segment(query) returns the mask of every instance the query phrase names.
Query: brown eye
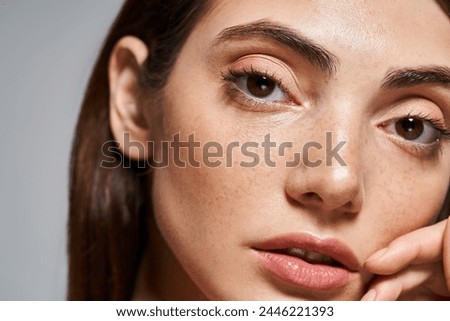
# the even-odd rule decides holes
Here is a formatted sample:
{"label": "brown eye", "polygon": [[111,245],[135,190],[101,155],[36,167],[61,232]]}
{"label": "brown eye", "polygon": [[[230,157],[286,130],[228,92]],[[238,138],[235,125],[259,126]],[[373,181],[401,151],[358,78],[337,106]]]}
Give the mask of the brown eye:
{"label": "brown eye", "polygon": [[247,95],[254,99],[263,100],[269,102],[289,102],[290,99],[286,92],[283,91],[277,81],[267,76],[262,75],[254,73],[248,73],[250,74],[241,75],[236,78],[235,82],[238,88]]}
{"label": "brown eye", "polygon": [[423,119],[411,117],[404,117],[384,124],[385,129],[390,133],[394,135],[399,136],[403,139],[411,142],[423,145],[428,145],[438,142],[442,135],[442,132],[434,126],[432,122]]}
{"label": "brown eye", "polygon": [[276,82],[271,79],[267,77],[258,75],[250,75],[247,79],[247,86],[249,93],[258,98],[264,98],[272,94],[274,90],[276,87]]}
{"label": "brown eye", "polygon": [[398,120],[395,124],[395,129],[398,135],[402,137],[407,140],[415,140],[419,138],[424,132],[425,129],[424,122],[420,120],[414,118],[408,117],[410,118],[405,118]]}

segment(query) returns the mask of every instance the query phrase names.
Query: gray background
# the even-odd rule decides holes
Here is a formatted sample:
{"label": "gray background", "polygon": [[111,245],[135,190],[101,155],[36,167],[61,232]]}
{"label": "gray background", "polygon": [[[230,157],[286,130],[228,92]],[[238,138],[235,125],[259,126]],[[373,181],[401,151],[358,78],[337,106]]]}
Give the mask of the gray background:
{"label": "gray background", "polygon": [[65,300],[67,266],[66,257],[66,231],[68,188],[68,162],[72,136],[80,104],[89,75],[102,41],[122,2],[118,0],[0,0],[0,159],[0,300]]}

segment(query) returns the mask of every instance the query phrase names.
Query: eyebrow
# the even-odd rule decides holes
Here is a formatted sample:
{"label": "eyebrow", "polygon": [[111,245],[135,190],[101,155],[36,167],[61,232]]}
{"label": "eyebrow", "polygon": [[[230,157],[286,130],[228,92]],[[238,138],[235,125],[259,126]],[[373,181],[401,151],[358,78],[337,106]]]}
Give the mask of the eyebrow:
{"label": "eyebrow", "polygon": [[429,84],[433,84],[446,86],[450,86],[450,68],[443,66],[424,66],[426,67],[412,68],[408,68],[393,70],[389,71],[385,77],[382,83],[382,88],[387,89],[391,89],[404,88],[421,85]]}
{"label": "eyebrow", "polygon": [[214,45],[233,40],[240,40],[244,38],[259,37],[267,38],[289,48],[293,49],[297,53],[306,59],[313,65],[317,67],[331,75],[336,72],[339,62],[338,58],[326,49],[294,30],[284,26],[265,20],[260,20],[252,23],[234,26],[227,28],[220,32],[214,42]]}

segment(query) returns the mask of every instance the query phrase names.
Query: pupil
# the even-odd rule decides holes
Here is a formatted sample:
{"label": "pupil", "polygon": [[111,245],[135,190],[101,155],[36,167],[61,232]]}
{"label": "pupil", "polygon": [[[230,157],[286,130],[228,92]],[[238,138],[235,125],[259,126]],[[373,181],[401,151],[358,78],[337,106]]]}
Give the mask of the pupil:
{"label": "pupil", "polygon": [[249,77],[248,75],[247,85],[249,92],[253,95],[259,98],[263,98],[269,96],[274,90],[276,85],[274,81],[268,78],[268,77],[256,75],[250,75]]}
{"label": "pupil", "polygon": [[396,124],[396,130],[399,135],[408,140],[414,140],[420,137],[424,131],[424,125],[422,121],[412,118],[403,118],[405,119],[399,120]]}

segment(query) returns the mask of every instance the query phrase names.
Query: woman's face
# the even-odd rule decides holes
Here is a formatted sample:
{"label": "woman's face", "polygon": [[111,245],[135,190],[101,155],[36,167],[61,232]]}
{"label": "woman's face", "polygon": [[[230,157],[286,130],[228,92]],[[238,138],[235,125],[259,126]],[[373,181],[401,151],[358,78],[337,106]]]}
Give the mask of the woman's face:
{"label": "woman's face", "polygon": [[[279,1],[214,1],[211,9],[196,26],[182,49],[164,91],[164,107],[158,122],[158,141],[172,141],[178,132],[182,148],[170,148],[170,165],[154,170],[152,198],[157,226],[180,264],[201,291],[210,299],[252,300],[257,299],[359,299],[372,276],[364,270],[363,263],[368,256],[402,234],[431,223],[439,212],[449,186],[450,170],[450,144],[443,130],[450,127],[450,20],[434,1],[309,1],[287,0]],[[154,158],[162,158],[160,149]]]}

